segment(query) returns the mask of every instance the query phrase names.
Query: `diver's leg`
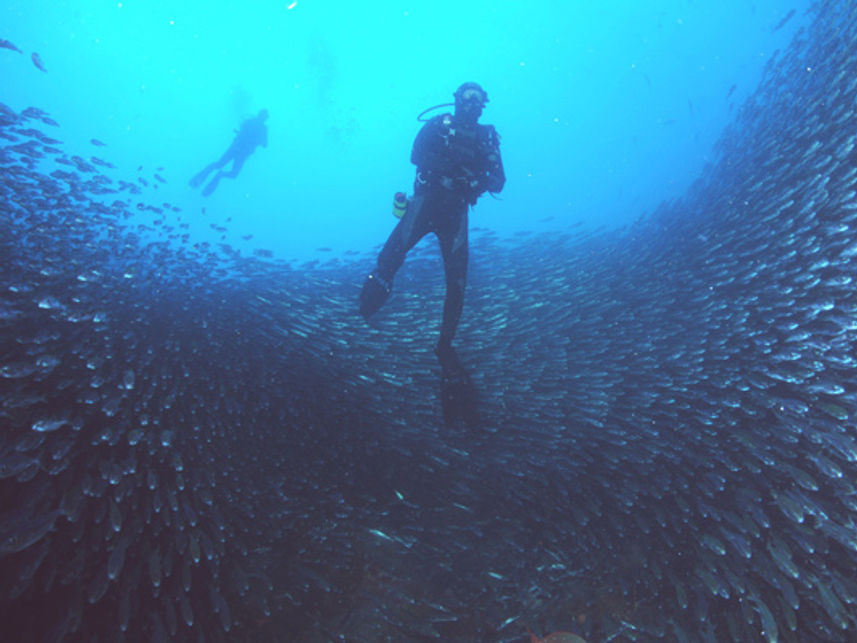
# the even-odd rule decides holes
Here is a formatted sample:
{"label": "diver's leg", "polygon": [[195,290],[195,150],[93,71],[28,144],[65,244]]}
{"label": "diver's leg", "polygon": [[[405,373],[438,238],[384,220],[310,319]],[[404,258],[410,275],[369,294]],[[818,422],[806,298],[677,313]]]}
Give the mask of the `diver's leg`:
{"label": "diver's leg", "polygon": [[236,178],[239,174],[246,160],[246,156],[236,156],[233,163],[232,168],[227,172],[221,172],[220,178]]}
{"label": "diver's leg", "polygon": [[464,290],[467,278],[467,205],[461,211],[455,212],[447,225],[438,231],[438,235],[446,279],[446,297],[443,303],[443,321],[440,328],[440,339],[435,350],[441,368],[440,397],[444,423],[448,426],[453,426],[462,421],[471,427],[479,423],[476,390],[451,344],[464,306]]}
{"label": "diver's leg", "polygon": [[192,188],[196,188],[200,186],[205,180],[210,173],[212,171],[217,168],[217,163],[212,163],[207,166],[202,170],[190,179],[189,184]]}
{"label": "diver's leg", "polygon": [[202,196],[208,196],[215,190],[220,180],[224,178],[236,178],[244,164],[246,157],[235,157],[232,168],[228,171],[219,170],[202,192]]}
{"label": "diver's leg", "polygon": [[458,216],[453,229],[443,231],[438,234],[444,265],[446,281],[446,294],[444,303],[443,316],[438,350],[442,351],[451,347],[451,343],[454,336],[462,313],[463,307],[468,259],[468,218],[466,205],[464,211]]}
{"label": "diver's leg", "polygon": [[468,257],[467,222],[466,205],[464,210],[453,219],[455,226],[438,232],[446,275],[446,292],[440,338],[435,351],[441,366],[441,399],[444,422],[448,426],[452,426],[461,421],[470,426],[478,424],[477,392],[451,344],[463,309],[463,305]]}
{"label": "diver's leg", "polygon": [[426,205],[425,195],[412,197],[408,205],[407,211],[391,233],[378,258],[376,269],[369,274],[361,291],[359,308],[362,316],[367,319],[377,312],[383,305],[391,292],[393,277],[402,264],[407,253],[429,230],[430,209]]}
{"label": "diver's leg", "polygon": [[202,196],[208,196],[214,192],[218,185],[220,180],[224,174],[222,171],[218,171],[205,187],[202,191]]}
{"label": "diver's leg", "polygon": [[209,164],[201,171],[192,177],[188,184],[195,189],[202,184],[210,173],[216,169],[222,168],[230,159],[232,155],[231,149],[228,149],[218,160]]}

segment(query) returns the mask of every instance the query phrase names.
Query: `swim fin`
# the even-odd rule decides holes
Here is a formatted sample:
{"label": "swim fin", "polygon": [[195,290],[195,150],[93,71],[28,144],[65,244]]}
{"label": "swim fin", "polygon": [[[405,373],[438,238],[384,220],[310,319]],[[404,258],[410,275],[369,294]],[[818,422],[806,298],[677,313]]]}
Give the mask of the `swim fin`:
{"label": "swim fin", "polygon": [[194,189],[200,187],[209,173],[209,170],[205,169],[192,177],[189,182],[189,186]]}
{"label": "swim fin", "polygon": [[208,196],[213,193],[218,185],[220,178],[220,173],[218,172],[205,187],[201,192],[202,196]]}
{"label": "swim fin", "polygon": [[364,284],[360,295],[359,306],[361,315],[367,320],[379,310],[387,300],[391,291],[391,284],[383,279],[373,272],[369,274]]}
{"label": "swim fin", "polygon": [[477,391],[466,372],[461,372],[451,376],[446,374],[442,375],[441,384],[441,398],[444,423],[447,427],[455,427],[460,421],[470,427],[476,426],[479,422],[477,403]]}
{"label": "swim fin", "polygon": [[442,346],[438,345],[435,352],[441,364],[441,384],[440,391],[444,423],[448,427],[453,427],[462,422],[469,427],[476,426],[479,422],[477,403],[477,391],[469,376],[461,364],[456,353],[450,344]]}

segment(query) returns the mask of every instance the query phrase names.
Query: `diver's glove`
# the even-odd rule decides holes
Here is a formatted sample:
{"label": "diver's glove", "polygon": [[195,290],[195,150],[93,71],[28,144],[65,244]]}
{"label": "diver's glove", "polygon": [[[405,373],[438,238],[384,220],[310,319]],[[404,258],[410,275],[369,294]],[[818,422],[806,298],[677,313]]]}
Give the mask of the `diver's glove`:
{"label": "diver's glove", "polygon": [[487,191],[488,180],[486,176],[482,175],[474,175],[466,179],[466,184],[464,190],[467,200],[470,205],[475,205],[480,196]]}

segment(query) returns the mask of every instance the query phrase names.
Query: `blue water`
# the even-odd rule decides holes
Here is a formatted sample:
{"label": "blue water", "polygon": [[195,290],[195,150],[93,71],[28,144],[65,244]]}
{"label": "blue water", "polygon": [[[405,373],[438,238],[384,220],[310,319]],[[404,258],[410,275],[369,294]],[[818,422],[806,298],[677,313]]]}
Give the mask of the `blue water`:
{"label": "blue water", "polygon": [[[62,126],[56,133],[71,154],[96,155],[118,165],[112,176],[130,181],[141,176],[152,185],[155,171],[168,182],[147,189],[143,200],[177,205],[195,240],[223,241],[240,250],[271,249],[277,258],[300,261],[375,250],[392,228],[391,197],[395,191],[409,189],[414,177],[409,155],[421,110],[448,100],[459,83],[472,79],[483,84],[491,99],[481,121],[494,124],[500,133],[508,183],[499,200],[482,198],[470,224],[508,237],[524,230],[563,230],[575,225],[620,227],[655,209],[662,200],[680,197],[713,157],[713,143],[757,84],[763,68],[803,24],[809,2],[679,1],[536,2],[348,2],[309,0],[294,2],[212,2],[7,0],[0,11],[0,37],[15,43],[24,55],[0,48],[0,100],[19,111],[32,104],[48,111]],[[240,122],[265,106],[269,111],[269,148],[257,150],[236,181],[225,180],[207,200],[187,187],[188,178],[223,152]],[[38,51],[48,72],[39,71],[28,58]],[[774,29],[793,8],[797,12],[781,29]],[[92,137],[108,144],[104,149],[91,146]]]}

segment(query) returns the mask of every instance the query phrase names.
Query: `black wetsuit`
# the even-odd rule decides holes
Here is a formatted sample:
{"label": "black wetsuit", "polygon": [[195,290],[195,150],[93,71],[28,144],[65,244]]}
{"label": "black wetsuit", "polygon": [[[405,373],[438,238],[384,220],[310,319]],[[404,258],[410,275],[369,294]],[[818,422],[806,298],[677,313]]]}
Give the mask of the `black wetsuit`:
{"label": "black wetsuit", "polygon": [[446,289],[439,349],[449,348],[462,312],[468,257],[468,207],[473,205],[484,192],[500,192],[506,182],[499,147],[499,138],[493,126],[476,124],[461,128],[453,115],[445,114],[429,120],[417,134],[410,159],[417,167],[414,193],[406,212],[389,237],[379,256],[377,268],[366,281],[361,298],[361,312],[367,318],[379,309],[391,290],[393,277],[403,262],[408,251],[427,233],[434,232],[438,238],[445,268]]}

